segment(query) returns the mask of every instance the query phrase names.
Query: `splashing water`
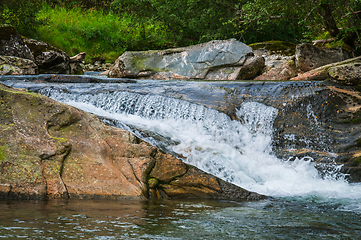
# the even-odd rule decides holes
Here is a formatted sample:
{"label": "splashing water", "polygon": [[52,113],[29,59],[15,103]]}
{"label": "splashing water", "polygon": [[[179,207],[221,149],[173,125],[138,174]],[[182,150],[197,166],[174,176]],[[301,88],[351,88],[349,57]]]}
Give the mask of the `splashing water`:
{"label": "splashing water", "polygon": [[[244,102],[238,110],[237,115],[240,121],[230,119],[227,115],[206,107],[177,99],[149,94],[140,94],[126,91],[104,92],[93,94],[74,94],[48,88],[44,88],[41,93],[59,101],[64,102],[84,110],[109,119],[114,119],[131,127],[127,130],[138,129],[153,132],[167,139],[171,139],[171,143],[166,146],[168,150],[176,153],[183,157],[184,161],[221,178],[249,190],[263,194],[277,197],[314,195],[329,198],[344,198],[361,199],[361,188],[359,184],[350,184],[342,177],[335,178],[331,173],[322,178],[310,158],[287,161],[277,158],[272,151],[272,144],[273,122],[278,113],[278,109],[255,102]],[[146,139],[153,144],[157,144],[154,139]]]}

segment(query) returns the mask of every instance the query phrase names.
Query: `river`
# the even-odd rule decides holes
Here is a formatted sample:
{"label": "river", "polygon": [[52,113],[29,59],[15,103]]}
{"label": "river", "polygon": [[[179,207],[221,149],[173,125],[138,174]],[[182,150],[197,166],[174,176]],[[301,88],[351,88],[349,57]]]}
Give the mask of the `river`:
{"label": "river", "polygon": [[[107,123],[129,130],[146,141],[182,158],[186,162],[246,189],[274,197],[273,199],[257,202],[236,202],[201,200],[178,200],[147,202],[124,202],[87,200],[37,201],[1,201],[0,237],[11,238],[41,238],[48,239],[71,238],[117,239],[301,239],[358,239],[361,228],[361,184],[347,182],[347,176],[339,172],[339,166],[331,164],[327,172],[320,173],[312,156],[280,158],[275,148],[273,123],[283,107],[299,96],[322,89],[322,82],[225,82],[203,81],[164,81],[140,80],[121,83],[101,82],[102,77],[95,77],[100,83],[45,83],[32,81],[37,77],[16,76],[12,77],[1,77],[0,81],[6,85],[25,88],[92,113],[98,116]],[[329,153],[330,157],[338,155],[327,148],[327,138],[322,135],[322,127],[315,117],[315,113],[310,106],[304,106],[305,112],[315,129],[321,131],[316,146],[309,146]],[[307,139],[301,139],[309,144]]]}

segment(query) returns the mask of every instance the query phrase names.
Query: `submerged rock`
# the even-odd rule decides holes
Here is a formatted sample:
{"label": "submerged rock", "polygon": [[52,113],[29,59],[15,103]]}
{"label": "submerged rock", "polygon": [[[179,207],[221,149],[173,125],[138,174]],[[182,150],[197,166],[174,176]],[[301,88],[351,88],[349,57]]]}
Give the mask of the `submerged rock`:
{"label": "submerged rock", "polygon": [[[171,78],[186,79],[206,79],[229,80],[244,79],[244,77],[253,78],[264,67],[264,60],[259,60],[260,57],[255,57],[250,47],[234,39],[229,40],[217,40],[197,45],[181,48],[155,51],[126,52],[116,60],[115,64],[110,71],[108,76],[113,77],[127,77],[132,78],[145,77],[157,79],[167,79]],[[244,75],[241,70],[246,67],[252,70],[252,74]],[[252,61],[246,61],[252,58]]]}
{"label": "submerged rock", "polygon": [[176,158],[142,141],[127,131],[106,125],[93,115],[81,111],[73,107],[60,103],[38,94],[0,85],[0,197],[10,199],[90,198],[127,199],[169,198],[183,197],[212,198],[240,200],[256,200],[265,198],[265,196],[250,192],[205,173],[194,167],[187,165]]}

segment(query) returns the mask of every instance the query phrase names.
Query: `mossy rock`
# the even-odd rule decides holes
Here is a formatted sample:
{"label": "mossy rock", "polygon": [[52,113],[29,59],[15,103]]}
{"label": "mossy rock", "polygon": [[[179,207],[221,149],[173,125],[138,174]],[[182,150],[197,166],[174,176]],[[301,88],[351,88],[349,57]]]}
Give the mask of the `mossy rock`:
{"label": "mossy rock", "polygon": [[352,164],[351,162],[351,165],[355,167],[355,166],[359,166],[361,163],[361,156],[353,159],[351,159]]}
{"label": "mossy rock", "polygon": [[255,43],[248,45],[254,50],[261,49],[261,48],[265,49],[269,51],[271,55],[276,54],[280,54],[286,56],[291,56],[295,54],[295,51],[296,45],[292,43],[284,41],[267,41],[265,42]]}

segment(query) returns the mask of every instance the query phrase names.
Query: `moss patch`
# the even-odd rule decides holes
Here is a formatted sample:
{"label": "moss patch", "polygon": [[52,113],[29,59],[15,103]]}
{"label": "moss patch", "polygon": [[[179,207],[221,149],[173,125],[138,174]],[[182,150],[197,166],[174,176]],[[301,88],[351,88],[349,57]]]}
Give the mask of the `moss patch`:
{"label": "moss patch", "polygon": [[353,142],[356,143],[345,147],[344,148],[343,150],[346,151],[354,147],[361,147],[361,138],[358,139]]}
{"label": "moss patch", "polygon": [[5,150],[9,147],[6,145],[3,146],[0,146],[0,162],[4,161],[6,156]]}
{"label": "moss patch", "polygon": [[361,156],[356,158],[355,158],[351,160],[352,162],[352,166],[359,166],[361,163]]}
{"label": "moss patch", "polygon": [[356,118],[352,119],[348,119],[340,122],[341,123],[350,123],[357,124],[361,123],[361,118]]}

